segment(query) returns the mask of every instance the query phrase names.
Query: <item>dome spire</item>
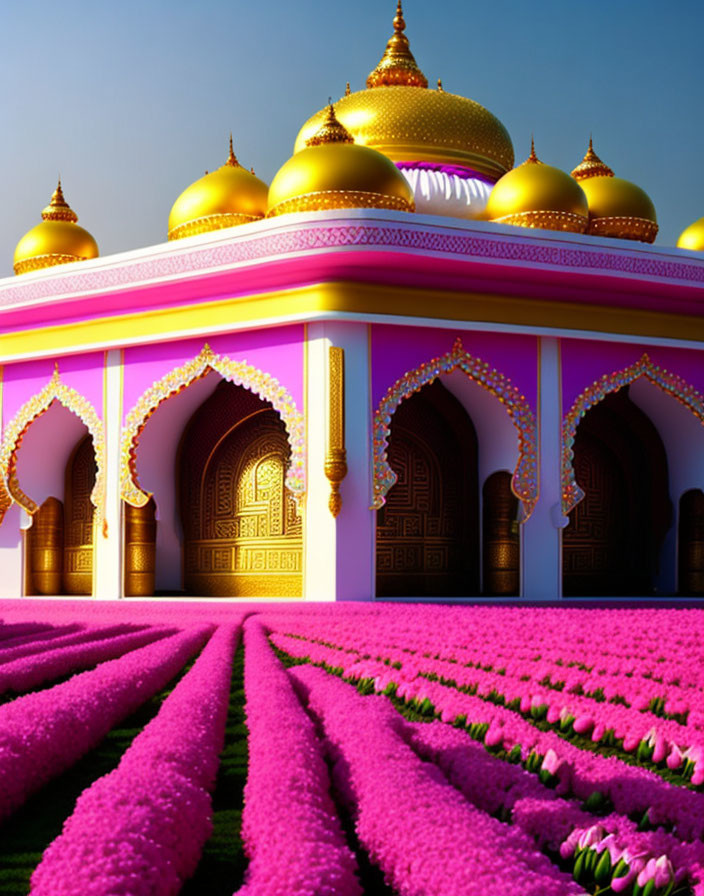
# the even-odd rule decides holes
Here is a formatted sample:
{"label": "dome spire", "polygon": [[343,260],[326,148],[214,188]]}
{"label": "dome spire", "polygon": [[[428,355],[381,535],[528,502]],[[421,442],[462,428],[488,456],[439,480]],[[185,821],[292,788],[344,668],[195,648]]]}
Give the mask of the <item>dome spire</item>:
{"label": "dome spire", "polygon": [[241,167],[235,155],[233,147],[233,141],[232,132],[230,132],[229,141],[229,153],[225,165],[231,167]]}
{"label": "dome spire", "polygon": [[571,172],[572,176],[578,181],[597,176],[608,177],[614,177],[614,173],[612,169],[601,160],[594,151],[592,139],[590,134],[588,149],[581,163]]}
{"label": "dome spire", "polygon": [[376,67],[367,78],[367,88],[398,85],[428,87],[427,79],[418,66],[410,50],[409,42],[405,32],[406,23],[403,17],[402,2],[398,0],[396,14],[393,21],[394,33],[388,42],[384,54]]}
{"label": "dome spire", "polygon": [[48,206],[44,208],[41,214],[44,221],[67,221],[75,224],[79,218],[76,214],[70,207],[66,201],[63,194],[61,180],[59,175],[56,189],[53,193],[50,202]]}
{"label": "dome spire", "polygon": [[531,146],[530,153],[526,160],[521,165],[536,164],[543,164],[537,156],[535,149],[534,138],[531,134]]}
{"label": "dome spire", "polygon": [[325,119],[320,127],[306,142],[306,147],[315,146],[323,144],[336,143],[354,143],[354,139],[344,126],[340,123],[335,114],[334,107],[329,97],[328,106]]}

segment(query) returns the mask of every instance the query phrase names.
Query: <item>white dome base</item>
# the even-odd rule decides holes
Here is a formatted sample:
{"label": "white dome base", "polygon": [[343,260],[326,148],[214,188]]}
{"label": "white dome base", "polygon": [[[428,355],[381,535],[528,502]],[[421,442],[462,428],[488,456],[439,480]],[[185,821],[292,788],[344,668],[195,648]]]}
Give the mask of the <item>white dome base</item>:
{"label": "white dome base", "polygon": [[423,168],[410,168],[405,166],[400,170],[414,191],[416,211],[420,213],[440,215],[471,219],[476,219],[482,216],[493,185],[477,177],[461,177],[453,173]]}

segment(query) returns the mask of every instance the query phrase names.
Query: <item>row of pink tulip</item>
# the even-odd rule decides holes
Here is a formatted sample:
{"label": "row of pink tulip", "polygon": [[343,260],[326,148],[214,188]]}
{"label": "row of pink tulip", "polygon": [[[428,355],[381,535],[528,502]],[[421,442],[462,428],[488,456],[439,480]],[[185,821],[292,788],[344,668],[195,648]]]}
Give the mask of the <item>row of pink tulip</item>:
{"label": "row of pink tulip", "polygon": [[41,632],[51,632],[52,626],[48,621],[23,621],[11,622],[4,620],[0,624],[0,646],[4,646],[13,640],[28,635],[37,634]]}
{"label": "row of pink tulip", "polygon": [[[652,823],[665,822],[675,825],[679,836],[692,838],[704,836],[704,795],[671,784],[647,769],[627,764],[615,758],[581,750],[551,731],[542,731],[518,714],[498,705],[423,677],[404,682],[393,667],[373,661],[362,661],[354,655],[299,639],[273,634],[272,642],[291,655],[342,670],[349,679],[373,679],[375,691],[386,691],[393,682],[398,697],[421,706],[424,701],[438,713],[444,722],[466,721],[467,725],[484,726],[484,741],[487,746],[508,751],[519,747],[522,760],[527,761],[531,753],[545,757],[550,750],[559,759],[555,771],[558,793],[571,794],[585,801],[596,791],[610,799],[618,812],[626,815],[648,811]],[[375,676],[381,665],[383,672]]]}
{"label": "row of pink tulip", "polygon": [[[536,628],[546,622],[543,611],[533,611],[535,619],[525,618],[518,638],[515,632],[501,630],[486,617],[486,608],[473,608],[471,613],[485,609],[483,620],[463,623],[460,631],[461,643],[457,644],[457,633],[449,639],[438,638],[423,622],[424,608],[419,608],[415,625],[399,628],[397,620],[390,618],[370,628],[349,615],[341,614],[339,619],[327,621],[298,618],[284,630],[323,640],[334,640],[342,644],[353,644],[361,652],[372,652],[380,643],[388,650],[394,647],[402,652],[419,653],[439,659],[496,672],[501,668],[504,678],[520,678],[536,682],[547,679],[555,683],[564,682],[564,692],[602,693],[606,700],[616,696],[640,711],[647,708],[653,696],[660,696],[666,713],[691,713],[687,724],[704,730],[704,709],[701,705],[700,693],[704,686],[704,669],[695,650],[684,653],[682,649],[683,623],[671,634],[672,661],[661,664],[663,643],[653,642],[651,655],[647,657],[630,656],[627,666],[610,675],[607,661],[602,660],[602,652],[608,650],[610,638],[597,639],[599,647],[583,650],[580,655],[583,661],[589,654],[594,668],[592,672],[566,667],[564,658],[574,652],[574,648],[562,647],[566,635],[564,623],[549,647],[533,645],[533,635],[527,651],[524,633],[526,623],[533,622]],[[671,672],[663,678],[662,673],[666,667]],[[501,610],[492,608],[501,620]],[[524,617],[532,611],[523,608]],[[680,680],[688,675],[689,681]],[[575,611],[559,611],[568,614]]]}
{"label": "row of pink tulip", "polygon": [[329,776],[312,721],[301,706],[285,671],[272,652],[260,622],[252,618],[245,625],[245,686],[249,752],[249,762],[243,815],[242,838],[250,862],[243,887],[237,893],[242,896],[359,896],[361,889],[356,876],[356,861],[346,843],[334,805],[329,794]]}
{"label": "row of pink tulip", "polygon": [[311,710],[319,720],[329,747],[335,786],[351,807],[359,839],[390,885],[401,896],[481,892],[485,896],[506,896],[520,891],[524,896],[574,896],[585,892],[538,851],[531,839],[515,826],[506,825],[470,804],[451,786],[437,767],[423,762],[404,741],[399,716],[384,698],[359,696],[349,685],[312,666],[298,666],[289,672],[308,701]]}
{"label": "row of pink tulip", "polygon": [[31,879],[31,896],[103,896],[107,893],[128,893],[132,896],[174,896],[196,869],[203,847],[212,830],[211,794],[223,745],[229,699],[233,656],[239,635],[240,625],[220,625],[191,669],[170,694],[155,717],[134,740],[115,770],[96,781],[80,796],[59,837],[47,848]]}
{"label": "row of pink tulip", "polygon": [[126,652],[135,649],[172,634],[175,630],[161,627],[149,627],[119,635],[119,628],[111,627],[111,633],[92,641],[46,649],[38,655],[25,656],[0,666],[0,693],[11,691],[19,694],[25,693],[53,680],[119,657]]}
{"label": "row of pink tulip", "polygon": [[18,698],[0,707],[0,821],[4,820],[32,794],[54,777],[64,771],[100,742],[112,727],[160,690],[201,646],[212,630],[212,626],[201,626],[164,638],[99,665],[95,669],[76,675],[59,685]]}
{"label": "row of pink tulip", "polygon": [[[528,674],[535,678],[535,663],[543,664],[538,680],[548,673],[554,682],[573,676],[572,683],[586,682],[585,690],[613,687],[610,676],[643,693],[652,693],[654,681],[659,678],[672,694],[704,686],[704,670],[697,660],[699,653],[698,641],[704,634],[701,616],[681,611],[626,611],[518,608],[475,607],[470,614],[456,615],[456,623],[448,623],[453,611],[443,608],[446,617],[441,625],[435,624],[439,614],[432,608],[414,607],[412,615],[405,607],[397,615],[377,614],[374,626],[362,625],[358,616],[347,612],[333,618],[320,613],[315,619],[302,614],[292,621],[298,628],[312,622],[319,638],[326,639],[325,630],[348,634],[347,643],[356,643],[357,638],[373,632],[381,635],[387,647],[394,644],[463,663],[507,669],[509,674]],[[592,669],[591,673],[577,667],[569,668],[570,661]],[[585,632],[586,612],[589,620],[588,636]],[[644,643],[640,649],[636,641],[637,634]],[[617,649],[613,657],[614,645],[628,645]],[[525,637],[527,627],[530,631],[530,638]]]}
{"label": "row of pink tulip", "polygon": [[[602,739],[623,741],[625,751],[630,752],[640,749],[643,758],[658,764],[666,762],[671,769],[681,768],[697,784],[704,782],[704,731],[695,726],[704,711],[698,710],[692,713],[692,727],[620,704],[597,702],[588,698],[557,691],[530,680],[524,680],[527,676],[514,677],[441,659],[405,649],[385,647],[378,634],[372,638],[364,637],[353,648],[347,647],[339,635],[336,647],[344,647],[346,654],[361,657],[371,654],[378,661],[400,667],[399,678],[409,681],[428,674],[453,681],[460,687],[469,688],[485,697],[500,696],[506,703],[519,702],[522,713],[539,708],[550,723],[556,725],[566,718],[570,718],[597,742]],[[695,694],[697,705],[701,704],[701,694]],[[375,661],[362,659],[362,667]]]}
{"label": "row of pink tulip", "polygon": [[[576,842],[575,832],[591,828],[595,822],[592,816],[573,802],[558,797],[555,792],[521,767],[501,760],[467,737],[466,733],[437,721],[429,724],[419,723],[407,726],[409,731],[408,743],[424,760],[433,762],[441,768],[451,783],[475,805],[493,814],[502,811],[511,815],[511,820],[543,846],[554,852],[560,851],[563,859],[573,855],[568,846]],[[699,886],[704,886],[704,843],[699,840],[684,844],[676,837],[661,830],[654,832],[639,832],[632,820],[613,813],[602,820],[604,836],[609,832],[609,865],[603,862],[598,883],[603,887],[615,874],[619,862],[623,860],[622,872],[632,869],[639,873],[649,862],[664,858],[673,870],[672,881],[689,877]],[[542,770],[547,771],[545,761]]]}

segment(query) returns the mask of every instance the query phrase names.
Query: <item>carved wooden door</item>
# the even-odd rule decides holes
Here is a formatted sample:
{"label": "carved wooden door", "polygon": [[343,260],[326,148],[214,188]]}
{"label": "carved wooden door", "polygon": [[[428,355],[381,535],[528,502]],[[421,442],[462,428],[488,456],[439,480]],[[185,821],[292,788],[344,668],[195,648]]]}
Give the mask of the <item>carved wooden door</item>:
{"label": "carved wooden door", "polygon": [[97,469],[92,439],[91,435],[86,435],[77,446],[67,464],[65,480],[63,589],[66,594],[90,595],[92,591],[93,555],[93,525],[94,509],[90,496],[95,484]]}
{"label": "carved wooden door", "polygon": [[476,594],[478,590],[478,519],[476,434],[464,407],[436,380],[402,403],[392,418],[388,460],[398,478],[377,518],[376,559],[378,596],[440,596]]}

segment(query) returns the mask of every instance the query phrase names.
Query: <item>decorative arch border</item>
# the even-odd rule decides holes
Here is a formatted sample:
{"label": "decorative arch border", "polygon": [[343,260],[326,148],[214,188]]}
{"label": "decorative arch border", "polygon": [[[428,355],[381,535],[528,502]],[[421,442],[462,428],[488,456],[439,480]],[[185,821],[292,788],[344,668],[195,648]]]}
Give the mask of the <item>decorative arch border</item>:
{"label": "decorative arch border", "polygon": [[121,472],[121,498],[134,507],[143,507],[152,495],[141,488],[136,472],[137,454],[140,436],[149,419],[162,403],[211,371],[218,373],[223,379],[246,388],[261,398],[270,402],[283,420],[291,449],[291,457],[286,476],[286,484],[299,506],[305,494],[305,451],[304,418],[290,393],[273,376],[243,361],[233,361],[227,357],[216,354],[206,342],[200,353],[182,366],[173,369],[144,392],[127,416],[121,438],[120,460]]}
{"label": "decorative arch border", "polygon": [[32,423],[47,411],[56,400],[77,416],[86,426],[92,438],[97,469],[95,483],[90,496],[96,515],[96,520],[101,528],[104,536],[107,536],[105,513],[105,468],[106,450],[104,425],[90,402],[77,391],[62,382],[57,361],[52,377],[44,388],[25,403],[6,427],[0,451],[0,474],[10,499],[6,507],[0,503],[0,511],[4,514],[13,501],[33,516],[40,508],[21,488],[17,475],[17,455],[23,439]]}
{"label": "decorative arch border", "polygon": [[458,336],[450,352],[422,364],[416,369],[406,373],[390,387],[374,413],[373,426],[373,500],[371,509],[379,509],[384,505],[388,492],[398,479],[388,462],[388,447],[391,419],[401,402],[441,375],[459,369],[494,396],[504,405],[518,433],[519,445],[519,458],[511,480],[512,491],[523,505],[523,523],[529,518],[538,500],[537,443],[537,425],[536,418],[525,397],[509,378],[485,362],[467,352]]}
{"label": "decorative arch border", "polygon": [[646,352],[638,361],[627,367],[602,376],[583,391],[575,401],[563,420],[561,462],[562,512],[566,517],[584,497],[584,492],[577,483],[573,465],[574,455],[573,451],[577,428],[582,419],[590,408],[597,404],[608,394],[615,391],[643,376],[684,405],[704,424],[704,396],[679,376],[653,363]]}

